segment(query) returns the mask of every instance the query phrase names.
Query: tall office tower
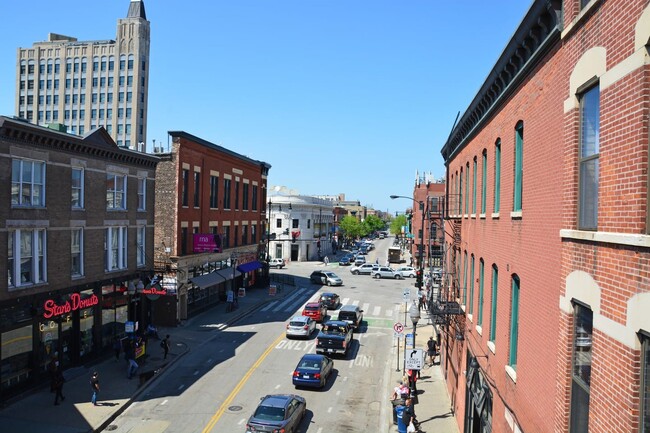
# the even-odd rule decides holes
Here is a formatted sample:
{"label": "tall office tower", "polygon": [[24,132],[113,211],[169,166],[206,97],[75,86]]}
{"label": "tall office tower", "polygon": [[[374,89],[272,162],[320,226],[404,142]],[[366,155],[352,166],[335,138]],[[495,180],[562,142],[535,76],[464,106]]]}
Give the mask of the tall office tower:
{"label": "tall office tower", "polygon": [[143,0],[131,0],[126,18],[118,19],[116,40],[78,41],[76,38],[50,33],[47,41],[34,43],[31,48],[19,48],[17,54],[16,112],[18,116],[39,125],[63,124],[69,133],[82,135],[102,125],[119,146],[145,152],[150,42],[150,24],[146,17]]}

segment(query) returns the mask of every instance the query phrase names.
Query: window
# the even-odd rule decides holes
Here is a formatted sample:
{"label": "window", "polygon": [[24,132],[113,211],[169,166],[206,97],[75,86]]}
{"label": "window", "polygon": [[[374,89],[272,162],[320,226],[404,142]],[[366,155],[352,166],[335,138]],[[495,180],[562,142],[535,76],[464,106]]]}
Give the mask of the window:
{"label": "window", "polygon": [[214,209],[218,208],[218,183],[219,177],[217,176],[210,176],[210,208]]}
{"label": "window", "polygon": [[253,185],[252,190],[252,205],[251,207],[253,211],[257,211],[258,209],[257,205],[258,197],[258,187],[257,185]]}
{"label": "window", "polygon": [[251,243],[257,243],[257,229],[256,231],[257,225],[253,224],[255,225],[251,225]]}
{"label": "window", "polygon": [[296,229],[299,228],[299,219],[292,219],[292,228]]}
{"label": "window", "polygon": [[460,170],[460,174],[458,177],[458,207],[459,211],[458,215],[462,215],[463,211],[463,206],[462,208],[463,202],[463,169],[462,166]]}
{"label": "window", "polygon": [[277,218],[276,221],[276,228],[282,228],[282,220],[281,218]]}
{"label": "window", "polygon": [[133,69],[134,60],[131,58],[129,58],[128,61],[128,69],[131,70]]}
{"label": "window", "polygon": [[126,210],[126,192],[127,180],[125,175],[107,173],[106,178],[106,186],[107,190],[106,194],[107,210]]}
{"label": "window", "polygon": [[470,213],[469,202],[469,172],[470,170],[469,165],[469,161],[466,165],[465,176],[465,195],[464,210],[464,214],[468,214]]}
{"label": "window", "polygon": [[187,227],[183,227],[182,226],[180,236],[181,234],[180,241],[180,251],[181,255],[186,255],[187,253],[188,232],[188,228]]}
{"label": "window", "polygon": [[473,170],[472,175],[473,179],[472,194],[472,214],[476,214],[476,210],[477,188],[477,165],[478,167],[477,159],[478,158],[474,157],[473,162]]}
{"label": "window", "polygon": [[21,229],[19,230],[10,230],[8,234],[8,285],[11,287],[29,286],[35,284],[47,282],[47,268],[46,253],[47,249],[46,240],[46,231],[43,229]]}
{"label": "window", "polygon": [[17,159],[12,160],[12,183],[11,194],[12,206],[33,207],[41,207],[45,206],[45,162]]}
{"label": "window", "polygon": [[572,362],[572,383],[571,390],[570,429],[571,433],[582,432],[587,433],[589,429],[590,382],[592,357],[593,312],[589,307],[574,301],[573,353]]}
{"label": "window", "polygon": [[522,210],[523,175],[523,136],[524,132],[523,127],[523,122],[519,122],[515,131],[515,157],[514,190],[513,211],[518,212]]}
{"label": "window", "polygon": [[640,413],[640,433],[650,433],[650,335],[642,331],[640,334],[641,338],[641,373],[640,400],[641,404]]}
{"label": "window", "polygon": [[500,182],[501,160],[501,144],[500,139],[497,139],[495,146],[495,158],[494,190],[494,213],[499,213],[500,207]]}
{"label": "window", "polygon": [[471,255],[470,270],[470,283],[469,288],[470,286],[469,301],[469,311],[468,309],[469,314],[473,314],[474,296],[474,272],[475,258],[473,254]]}
{"label": "window", "polygon": [[126,95],[126,100],[127,102],[131,102],[132,100],[132,92],[127,92]]}
{"label": "window", "polygon": [[127,268],[127,227],[108,227],[105,232],[105,249],[105,271],[108,272]]}
{"label": "window", "polygon": [[239,241],[238,232],[239,226],[235,226],[234,229],[234,235],[233,237],[234,241],[234,245],[232,246],[236,247],[239,245]]}
{"label": "window", "polygon": [[516,371],[517,361],[518,337],[518,319],[520,284],[519,276],[514,275],[512,278],[512,284],[510,320],[510,339],[508,359],[508,364],[512,369]]}
{"label": "window", "polygon": [[241,245],[246,245],[248,242],[248,227],[247,225],[243,225],[242,227],[241,234]]}
{"label": "window", "polygon": [[585,92],[580,98],[580,138],[579,161],[579,194],[578,221],[579,229],[588,230],[596,230],[598,223],[598,208],[599,158],[599,138],[600,96],[599,87],[597,86]]}
{"label": "window", "polygon": [[489,341],[495,342],[496,337],[497,315],[497,310],[498,280],[498,269],[495,264],[492,267],[492,287],[491,310],[490,326],[489,337]]}
{"label": "window", "polygon": [[84,275],[83,262],[83,228],[76,228],[71,230],[71,277],[79,277]]}
{"label": "window", "polygon": [[224,228],[224,232],[222,242],[222,248],[229,248],[230,246],[230,226],[225,226]]}
{"label": "window", "polygon": [[224,209],[230,209],[230,205],[231,187],[231,179],[224,179],[224,206],[223,204]]}
{"label": "window", "polygon": [[484,149],[482,153],[482,165],[481,196],[481,208],[480,213],[484,215],[486,212],[486,194],[487,172],[487,150]]}
{"label": "window", "polygon": [[200,206],[200,172],[194,172],[194,195],[193,204],[196,209]]}
{"label": "window", "polygon": [[142,211],[146,210],[146,189],[147,179],[145,178],[139,178],[138,181],[138,203],[137,210]]}
{"label": "window", "polygon": [[467,284],[467,280],[468,256],[467,251],[464,252],[463,274],[463,287],[462,300],[462,304],[466,303]]}
{"label": "window", "polygon": [[188,205],[188,199],[189,177],[189,170],[183,168],[182,173],[182,192],[181,202],[182,206],[187,207]]}
{"label": "window", "polygon": [[81,168],[72,168],[72,199],[71,201],[73,209],[82,209],[84,206],[84,170]]}
{"label": "window", "polygon": [[146,262],[145,252],[146,230],[146,226],[138,226],[137,229],[137,237],[136,242],[137,246],[136,261],[136,266],[139,267],[145,266]]}
{"label": "window", "polygon": [[482,326],[483,320],[483,311],[484,289],[484,260],[480,258],[479,265],[479,283],[478,306],[478,313],[477,322],[478,326]]}
{"label": "window", "polygon": [[241,182],[237,181],[235,183],[235,209],[239,210],[239,197],[240,187],[240,183]]}
{"label": "window", "polygon": [[127,86],[132,86],[133,80],[133,76],[128,76],[127,79]]}
{"label": "window", "polygon": [[250,185],[248,183],[244,183],[243,186],[242,205],[242,209],[244,210],[248,210],[249,208],[249,189]]}

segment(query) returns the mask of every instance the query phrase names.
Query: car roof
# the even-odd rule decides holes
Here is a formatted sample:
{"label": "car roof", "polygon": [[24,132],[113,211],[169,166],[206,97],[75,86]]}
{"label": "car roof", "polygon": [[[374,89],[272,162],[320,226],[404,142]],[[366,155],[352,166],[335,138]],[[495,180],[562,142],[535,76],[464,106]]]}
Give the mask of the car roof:
{"label": "car roof", "polygon": [[331,292],[323,292],[322,294],[321,292],[321,297],[328,297],[339,296],[335,293]]}
{"label": "car roof", "polygon": [[292,395],[278,394],[274,395],[268,395],[263,398],[261,403],[265,406],[284,408],[293,397]]}
{"label": "car roof", "polygon": [[315,301],[313,302],[309,302],[305,304],[305,307],[319,307],[321,306],[320,302]]}
{"label": "car roof", "polygon": [[303,355],[300,361],[307,360],[312,360],[314,361],[319,360],[319,361],[324,359],[325,357],[324,355],[320,354],[307,354]]}
{"label": "car roof", "polygon": [[341,307],[339,311],[355,311],[359,308],[357,306],[351,305],[345,305]]}
{"label": "car roof", "polygon": [[312,320],[309,317],[305,316],[295,316],[290,319],[290,322],[298,321],[303,322],[307,322],[308,320]]}

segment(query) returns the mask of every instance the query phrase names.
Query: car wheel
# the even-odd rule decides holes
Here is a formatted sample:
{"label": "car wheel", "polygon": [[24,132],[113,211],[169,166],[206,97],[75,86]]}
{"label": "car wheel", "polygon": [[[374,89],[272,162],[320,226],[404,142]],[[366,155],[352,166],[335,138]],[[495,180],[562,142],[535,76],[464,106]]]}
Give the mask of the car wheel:
{"label": "car wheel", "polygon": [[379,274],[375,274],[373,277],[376,279],[379,279],[380,278]]}
{"label": "car wheel", "polygon": [[399,274],[397,274],[396,276],[395,274],[395,279],[397,279],[401,280],[402,278],[403,277]]}
{"label": "car wheel", "polygon": [[353,271],[354,276],[355,275],[359,275],[360,272],[358,270],[354,270],[356,271]]}
{"label": "car wheel", "polygon": [[327,284],[327,286],[331,286],[332,285],[330,281],[328,281]]}

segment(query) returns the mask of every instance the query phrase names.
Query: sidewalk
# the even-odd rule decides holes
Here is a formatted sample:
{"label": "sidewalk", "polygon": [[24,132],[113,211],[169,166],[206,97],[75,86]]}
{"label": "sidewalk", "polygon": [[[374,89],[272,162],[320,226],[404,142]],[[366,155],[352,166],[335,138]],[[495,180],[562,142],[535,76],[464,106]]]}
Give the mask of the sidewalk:
{"label": "sidewalk", "polygon": [[[82,433],[102,431],[130,405],[132,401],[142,393],[156,380],[166,374],[168,366],[182,357],[191,349],[206,342],[205,327],[220,330],[264,304],[271,301],[291,294],[295,288],[287,285],[277,297],[270,297],[266,289],[248,289],[245,297],[239,300],[239,308],[234,312],[226,313],[226,304],[220,304],[192,318],[175,328],[159,329],[159,336],[170,334],[171,349],[165,361],[158,339],[149,339],[148,356],[144,362],[137,361],[140,365],[138,372],[132,379],[127,379],[127,364],[122,355],[118,361],[112,356],[108,359],[89,366],[76,367],[65,371],[66,382],[63,388],[64,401],[54,407],[54,393],[50,393],[49,384],[23,396],[0,410],[0,424],[3,432],[37,433]],[[98,398],[98,406],[93,406],[90,401],[92,394],[89,382],[93,370],[99,372],[100,390]],[[153,378],[140,384],[141,372]]]}
{"label": "sidewalk", "polygon": [[[417,382],[417,396],[418,402],[415,406],[415,412],[422,431],[432,433],[459,433],[458,426],[451,410],[451,403],[446,384],[439,364],[440,356],[436,357],[434,366],[429,366],[429,357],[426,355],[426,363]],[[426,343],[433,331],[432,325],[428,324],[428,314],[422,309],[422,316],[416,330],[416,348],[423,349],[426,354]],[[405,373],[402,369],[403,363],[398,371],[392,370],[390,388],[386,393],[387,397],[391,395],[392,391]],[[392,424],[392,412],[389,416],[390,432],[397,432],[397,426]],[[386,403],[392,411],[392,404],[388,397]],[[400,356],[403,356],[403,346],[400,347],[401,352]]]}

